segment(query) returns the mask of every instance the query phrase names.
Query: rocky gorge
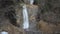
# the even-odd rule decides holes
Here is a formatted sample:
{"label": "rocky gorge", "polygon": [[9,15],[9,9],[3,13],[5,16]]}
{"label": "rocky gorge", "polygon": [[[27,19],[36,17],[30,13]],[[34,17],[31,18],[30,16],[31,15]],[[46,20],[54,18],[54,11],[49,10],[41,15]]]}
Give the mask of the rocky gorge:
{"label": "rocky gorge", "polygon": [[[60,9],[60,0],[0,0],[0,32],[5,31],[8,32],[9,34],[60,34],[60,10],[59,9]],[[24,19],[23,18],[25,16],[26,18],[27,16],[25,16],[26,14],[23,16],[23,5],[26,5],[26,8],[27,8],[27,13],[28,13],[29,28],[28,29],[25,29],[23,28],[23,23],[25,23],[23,22]],[[33,2],[33,4],[29,2]],[[26,19],[25,19],[26,20]]]}

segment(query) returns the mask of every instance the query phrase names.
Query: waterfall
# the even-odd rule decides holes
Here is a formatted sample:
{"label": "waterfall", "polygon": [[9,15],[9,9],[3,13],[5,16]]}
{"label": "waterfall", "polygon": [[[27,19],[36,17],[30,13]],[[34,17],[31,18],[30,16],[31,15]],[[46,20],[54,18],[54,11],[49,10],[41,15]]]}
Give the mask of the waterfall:
{"label": "waterfall", "polygon": [[[28,29],[29,27],[29,25],[28,14],[27,10],[26,5],[23,5],[23,29]],[[29,0],[30,4],[33,4],[34,0]]]}
{"label": "waterfall", "polygon": [[29,0],[30,4],[32,4],[33,6],[34,0]]}
{"label": "waterfall", "polygon": [[2,32],[0,33],[2,34],[7,34],[9,33],[4,31]]}
{"label": "waterfall", "polygon": [[29,24],[28,15],[27,9],[25,4],[23,7],[23,29],[28,29],[29,28]]}

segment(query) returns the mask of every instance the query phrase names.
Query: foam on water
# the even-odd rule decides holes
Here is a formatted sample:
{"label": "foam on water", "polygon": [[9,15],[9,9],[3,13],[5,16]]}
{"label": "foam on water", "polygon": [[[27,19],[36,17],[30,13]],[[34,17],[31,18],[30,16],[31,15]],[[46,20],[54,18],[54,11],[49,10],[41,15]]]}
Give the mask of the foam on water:
{"label": "foam on water", "polygon": [[34,1],[35,0],[29,0],[31,2],[29,3],[33,5]]}
{"label": "foam on water", "polygon": [[28,15],[27,9],[25,4],[23,7],[23,29],[28,29],[29,28],[29,24]]}

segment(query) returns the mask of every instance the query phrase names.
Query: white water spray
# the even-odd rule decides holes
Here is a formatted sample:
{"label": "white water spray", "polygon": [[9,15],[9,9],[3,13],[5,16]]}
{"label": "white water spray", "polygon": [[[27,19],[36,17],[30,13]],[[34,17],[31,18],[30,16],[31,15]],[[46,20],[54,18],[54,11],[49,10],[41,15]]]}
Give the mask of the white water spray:
{"label": "white water spray", "polygon": [[30,4],[33,5],[34,1],[35,0],[29,0]]}
{"label": "white water spray", "polygon": [[4,31],[2,32],[0,33],[2,34],[7,34],[9,33]]}
{"label": "white water spray", "polygon": [[28,29],[29,28],[29,24],[28,15],[27,9],[25,4],[23,7],[23,27],[24,29]]}
{"label": "white water spray", "polygon": [[[28,29],[29,28],[29,24],[28,15],[27,9],[25,4],[23,7],[23,29]],[[29,0],[30,4],[34,5],[33,4],[34,0]]]}

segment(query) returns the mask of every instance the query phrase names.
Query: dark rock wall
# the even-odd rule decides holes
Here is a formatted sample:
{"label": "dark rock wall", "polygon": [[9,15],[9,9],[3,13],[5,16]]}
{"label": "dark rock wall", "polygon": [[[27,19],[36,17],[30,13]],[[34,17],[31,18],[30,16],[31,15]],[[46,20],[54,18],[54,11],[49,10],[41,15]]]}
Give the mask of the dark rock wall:
{"label": "dark rock wall", "polygon": [[[39,12],[37,13],[37,15],[40,15],[37,17],[38,19],[37,19],[39,21],[40,24],[39,24],[39,29],[45,32],[50,33],[52,32],[52,33],[54,32],[54,34],[56,33],[57,34],[57,33],[60,33],[60,29],[59,29],[60,27],[59,27],[59,24],[60,24],[60,10],[59,9],[60,9],[60,0],[57,1],[57,0],[46,0],[44,5],[42,6],[42,8],[40,7],[40,5],[38,5],[39,6]],[[40,20],[43,20],[43,22],[41,22]],[[47,24],[49,24],[47,25]],[[46,26],[46,27],[45,27]],[[58,27],[58,28],[57,27]],[[46,28],[46,29],[45,28]],[[58,30],[57,30],[58,29]]]}
{"label": "dark rock wall", "polygon": [[[36,30],[38,28],[38,30],[43,31],[43,32],[47,32],[48,34],[52,33],[55,34],[55,32],[60,32],[60,0],[34,0],[34,5],[29,5],[29,1],[28,0],[0,0],[0,29],[2,29],[1,27],[2,27],[2,24],[4,26],[4,24],[6,25],[6,24],[9,24],[9,23],[12,24],[12,26],[17,26],[17,27],[20,27],[21,26],[22,29],[22,22],[23,22],[22,7],[20,6],[20,3],[25,3],[25,4],[28,4],[27,7],[28,8],[29,22],[30,22],[30,30]],[[10,27],[11,25],[8,28],[12,29],[12,27]],[[19,30],[19,29],[16,29]],[[14,29],[14,27],[13,28]],[[6,26],[5,26],[6,27]],[[12,31],[12,30],[11,31]],[[15,30],[14,30],[15,31]],[[15,32],[14,33],[15,33]]]}
{"label": "dark rock wall", "polygon": [[50,22],[54,22],[56,24],[60,22],[59,19],[60,21],[60,16],[59,12],[60,14],[59,8],[60,10],[60,3],[59,5],[60,1],[60,0],[56,1],[58,0],[49,0],[51,1],[47,0],[47,1],[43,8],[45,8],[41,10],[42,14],[41,13],[43,20]]}
{"label": "dark rock wall", "polygon": [[60,11],[59,8],[60,10],[60,0],[56,1],[58,0],[35,0],[34,4],[35,2],[37,6],[38,4],[39,8],[38,10],[40,11],[37,13],[37,17],[36,17],[38,21],[41,19],[47,22],[52,22],[50,23],[54,22],[54,24],[56,24],[60,22],[59,18],[60,20],[59,16],[60,18],[60,13],[59,15]]}
{"label": "dark rock wall", "polygon": [[18,4],[17,5],[18,1],[16,0],[0,0],[0,16],[4,18],[9,20],[10,22],[11,23],[16,26],[17,26],[16,23],[17,25],[16,20],[16,12],[15,14],[16,10],[15,10]]}
{"label": "dark rock wall", "polygon": [[[5,31],[6,31],[10,34],[23,34],[23,30],[21,28],[21,30],[18,28],[16,27],[18,27],[17,22],[16,16],[16,12],[15,8],[16,10],[18,3],[17,5],[18,1],[16,0],[0,0],[0,32]],[[20,33],[20,31],[21,31],[21,32]]]}

